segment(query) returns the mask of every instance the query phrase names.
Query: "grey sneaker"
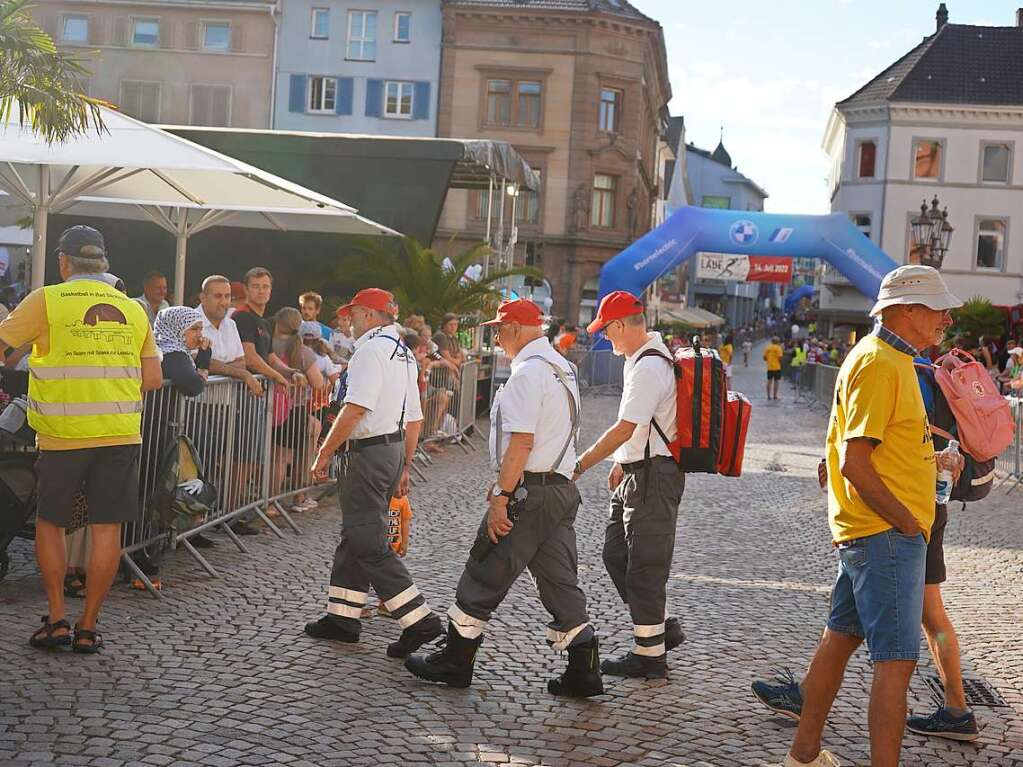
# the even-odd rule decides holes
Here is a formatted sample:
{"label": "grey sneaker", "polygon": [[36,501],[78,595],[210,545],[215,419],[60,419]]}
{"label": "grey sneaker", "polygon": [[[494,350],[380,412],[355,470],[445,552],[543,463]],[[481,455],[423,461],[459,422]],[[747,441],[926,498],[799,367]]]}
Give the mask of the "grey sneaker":
{"label": "grey sneaker", "polygon": [[790,671],[784,670],[775,678],[774,683],[760,680],[754,681],[751,686],[753,694],[766,706],[776,713],[799,721],[803,702],[801,691],[798,683]]}
{"label": "grey sneaker", "polygon": [[920,735],[941,737],[959,741],[973,741],[979,737],[980,731],[973,712],[968,712],[964,715],[956,717],[950,714],[945,708],[941,707],[928,717],[908,717],[906,727],[911,731]]}

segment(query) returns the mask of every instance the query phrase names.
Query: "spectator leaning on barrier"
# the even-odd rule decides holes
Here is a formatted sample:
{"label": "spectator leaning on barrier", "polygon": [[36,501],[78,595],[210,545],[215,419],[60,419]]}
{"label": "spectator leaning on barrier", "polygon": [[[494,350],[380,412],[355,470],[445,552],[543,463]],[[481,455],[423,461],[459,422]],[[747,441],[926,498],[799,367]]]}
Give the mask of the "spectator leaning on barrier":
{"label": "spectator leaning on barrier", "polygon": [[939,273],[929,267],[909,264],[886,274],[870,316],[881,316],[881,323],[855,346],[839,371],[826,446],[830,528],[839,556],[838,576],[832,591],[830,618],[803,685],[804,700],[798,730],[785,762],[786,767],[829,767],[838,761],[821,747],[821,735],[849,659],[865,638],[874,667],[869,716],[872,767],[897,767],[906,718],[906,691],[919,655],[927,544],[935,516],[936,456],[913,361],[918,349],[940,343],[951,321],[950,310],[962,305],[947,289]]}
{"label": "spectator leaning on barrier", "polygon": [[459,324],[459,319],[457,315],[449,313],[444,315],[441,328],[433,337],[433,341],[437,344],[438,350],[442,357],[454,365],[460,368],[465,361],[465,355],[457,335]]}
{"label": "spectator leaning on barrier", "polygon": [[[424,438],[428,438],[436,434],[442,425],[453,395],[449,390],[431,385],[431,371],[434,367],[449,364],[439,358],[438,354],[431,355],[428,350],[429,339],[424,339],[421,334],[411,330],[402,335],[405,345],[412,350],[419,368],[419,388],[424,416]],[[440,452],[444,448],[433,442],[425,442],[423,446],[428,452]]]}
{"label": "spectator leaning on barrier", "polygon": [[253,396],[261,396],[263,392],[262,383],[246,369],[245,354],[235,321],[227,315],[230,304],[231,289],[229,280],[221,275],[211,275],[203,281],[199,308],[203,321],[203,336],[211,342],[211,356],[209,372],[214,375],[220,375],[243,380]]}
{"label": "spectator leaning on barrier", "polygon": [[145,274],[143,285],[143,295],[132,298],[144,309],[151,327],[155,321],[156,315],[163,309],[171,305],[165,300],[168,290],[167,279],[163,274],[157,271],[152,271]]}
{"label": "spectator leaning on barrier", "polygon": [[332,331],[332,329],[319,321],[318,317],[322,307],[323,300],[321,295],[312,291],[307,291],[298,297],[299,308],[301,312],[302,320],[315,322],[317,326],[322,338],[329,341]]}
{"label": "spectator leaning on barrier", "polygon": [[[202,335],[204,317],[195,307],[165,307],[157,316],[154,326],[154,334],[157,345],[163,356],[161,364],[163,376],[180,392],[187,397],[197,397],[202,393],[207,380],[212,353],[210,340]],[[193,362],[193,351],[198,351]]]}
{"label": "spectator leaning on barrier", "polygon": [[[143,391],[161,388],[162,376],[153,334],[142,307],[102,279],[108,267],[102,235],[91,227],[75,226],[62,233],[57,253],[63,283],[36,289],[0,325],[0,338],[4,347],[33,343],[30,366],[28,420],[38,437],[38,518],[36,526],[36,555],[50,608],[42,626],[29,640],[32,646],[46,649],[70,645],[77,652],[96,653],[103,643],[96,629],[99,612],[120,564],[121,524],[139,519],[138,483]],[[92,550],[88,562],[85,607],[72,636],[65,614],[64,581],[66,568],[65,529],[70,523],[76,495],[85,492]]]}
{"label": "spectator leaning on barrier", "polygon": [[644,307],[637,297],[622,290],[604,296],[594,320],[588,327],[589,333],[604,332],[616,355],[624,356],[624,387],[617,420],[580,458],[576,468],[576,477],[613,454],[614,461],[607,483],[612,494],[609,520],[604,539],[603,562],[623,602],[627,604],[633,622],[634,642],[632,650],[619,658],[603,661],[602,670],[605,674],[629,677],[662,678],[667,677],[667,652],[681,644],[684,638],[678,619],[666,617],[666,587],[673,556],[677,516],[686,480],[654,425],[654,421],[670,442],[677,437],[676,386],[674,364],[659,332],[648,332]]}

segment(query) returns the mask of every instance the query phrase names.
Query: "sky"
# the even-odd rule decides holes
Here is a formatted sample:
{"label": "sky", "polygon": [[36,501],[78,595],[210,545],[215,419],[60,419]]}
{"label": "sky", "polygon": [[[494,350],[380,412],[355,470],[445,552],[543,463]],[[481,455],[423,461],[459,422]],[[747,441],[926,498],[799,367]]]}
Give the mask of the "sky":
{"label": "sky", "polygon": [[[713,151],[721,131],[735,166],[769,192],[765,210],[782,213],[825,213],[830,211],[826,185],[829,162],[821,147],[827,121],[835,103],[848,96],[934,31],[938,0],[654,0],[630,0],[640,10],[660,22],[664,30],[672,91],[671,114],[685,116],[687,141]],[[951,23],[1010,27],[1023,0],[946,0]]]}

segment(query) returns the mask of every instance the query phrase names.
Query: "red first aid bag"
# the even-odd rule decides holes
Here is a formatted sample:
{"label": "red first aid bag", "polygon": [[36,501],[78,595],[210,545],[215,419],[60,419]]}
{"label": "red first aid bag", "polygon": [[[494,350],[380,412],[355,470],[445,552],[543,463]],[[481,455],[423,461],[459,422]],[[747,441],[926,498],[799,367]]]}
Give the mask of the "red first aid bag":
{"label": "red first aid bag", "polygon": [[751,413],[751,404],[747,398],[739,392],[728,391],[728,399],[724,408],[721,440],[716,468],[718,473],[725,476],[741,476],[746,439]]}

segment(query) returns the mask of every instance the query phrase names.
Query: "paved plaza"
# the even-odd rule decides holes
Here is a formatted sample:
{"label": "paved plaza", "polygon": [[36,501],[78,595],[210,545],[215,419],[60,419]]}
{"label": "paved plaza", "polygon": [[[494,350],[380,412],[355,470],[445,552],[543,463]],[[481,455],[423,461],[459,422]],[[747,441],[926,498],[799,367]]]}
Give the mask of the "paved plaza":
{"label": "paved plaza", "polygon": [[[522,577],[489,625],[470,690],[454,690],[419,682],[383,652],[399,629],[386,617],[365,622],[360,645],[344,645],[310,639],[302,633],[302,623],[322,613],[330,560],[339,528],[334,505],[297,517],[305,534],[251,539],[251,554],[242,556],[223,537],[210,558],[222,576],[213,580],[181,551],[171,557],[163,572],[163,600],[117,585],[101,622],[108,645],[100,656],[40,653],[25,643],[46,608],[28,542],[14,543],[12,572],[0,586],[0,765],[256,765],[507,764],[588,767],[678,765],[682,767],[780,764],[793,733],[793,723],[770,715],[750,695],[750,681],[784,666],[801,675],[825,620],[834,561],[826,525],[826,500],[814,477],[826,425],[825,414],[795,404],[786,384],[782,403],[765,402],[761,368],[737,369],[735,384],[753,398],[754,412],[743,478],[691,476],[681,511],[669,606],[682,620],[688,639],[670,658],[670,680],[651,682],[606,678],[607,695],[585,702],[558,700],[547,694],[545,683],[566,661],[543,642],[546,617],[528,578]],[[977,744],[963,744],[906,735],[905,765],[1023,766],[1023,527],[1019,510],[1023,495],[1000,492],[962,513],[954,507],[947,534],[949,612],[960,632],[966,675],[992,684],[1008,705],[976,709],[985,729]],[[449,449],[429,471],[430,482],[413,489],[415,519],[408,565],[435,610],[446,610],[481,514],[490,473],[484,453]],[[598,466],[580,482],[584,503],[578,519],[580,576],[606,656],[630,646],[631,626],[600,560],[606,504],[605,470]],[[870,669],[862,650],[853,660],[825,733],[825,744],[847,764],[867,765],[866,707]],[[618,398],[591,396],[583,403],[586,444],[613,420]],[[918,713],[934,708],[922,675],[934,671],[928,659],[913,681],[909,705]]]}

